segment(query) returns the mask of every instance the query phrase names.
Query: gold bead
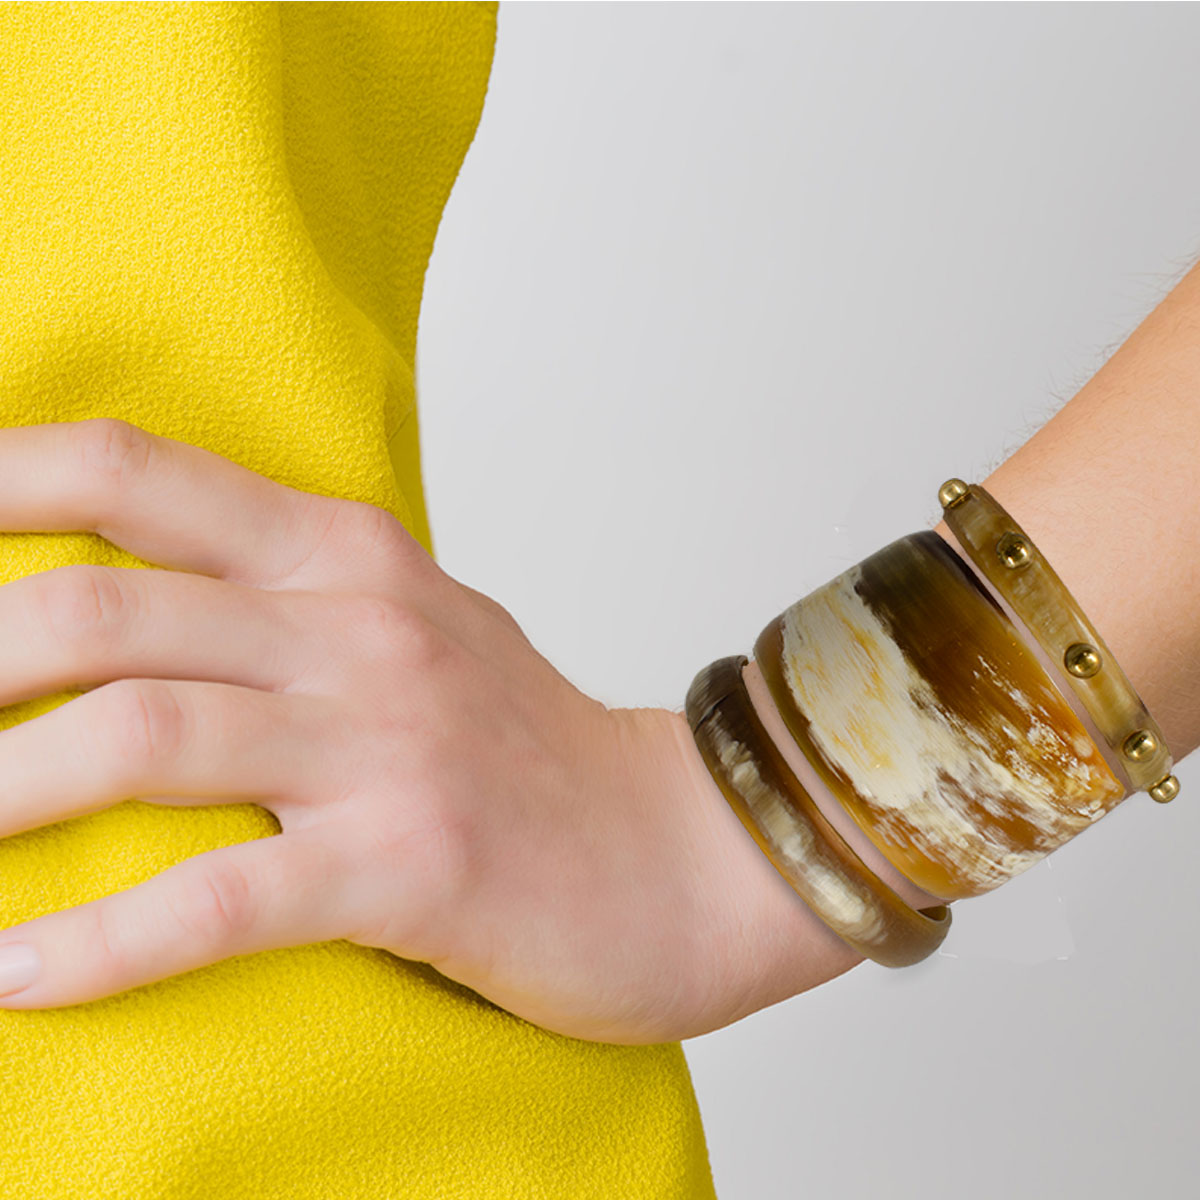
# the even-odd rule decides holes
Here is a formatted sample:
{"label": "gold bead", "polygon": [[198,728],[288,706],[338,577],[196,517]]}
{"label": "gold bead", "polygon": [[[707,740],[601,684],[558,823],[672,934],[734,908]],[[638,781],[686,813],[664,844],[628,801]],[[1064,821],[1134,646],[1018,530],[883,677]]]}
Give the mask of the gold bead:
{"label": "gold bead", "polygon": [[1080,642],[1072,644],[1065,652],[1063,660],[1066,670],[1074,676],[1081,678],[1088,678],[1095,675],[1100,669],[1102,662],[1101,656],[1097,649],[1089,644]]}
{"label": "gold bead", "polygon": [[1014,569],[1026,566],[1031,560],[1031,553],[1027,542],[1014,532],[1010,531],[1003,534],[996,544],[996,553],[1005,566]]}
{"label": "gold bead", "polygon": [[1169,774],[1150,787],[1148,791],[1150,795],[1156,802],[1167,803],[1178,795],[1180,788],[1179,780],[1173,775]]}
{"label": "gold bead", "polygon": [[969,486],[962,480],[956,477],[948,480],[941,485],[938,494],[939,501],[944,509],[952,507],[962,502],[969,495]]}
{"label": "gold bead", "polygon": [[1125,739],[1123,746],[1123,752],[1126,757],[1134,761],[1144,761],[1152,757],[1158,750],[1158,741],[1149,729],[1137,729]]}

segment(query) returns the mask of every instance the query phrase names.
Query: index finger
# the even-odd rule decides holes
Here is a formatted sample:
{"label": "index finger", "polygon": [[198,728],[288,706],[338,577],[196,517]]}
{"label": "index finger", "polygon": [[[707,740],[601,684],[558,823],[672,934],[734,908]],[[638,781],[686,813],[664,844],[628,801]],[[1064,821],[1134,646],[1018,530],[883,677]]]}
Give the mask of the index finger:
{"label": "index finger", "polygon": [[118,418],[97,419],[0,428],[0,531],[92,531],[151,563],[264,587],[295,586],[302,570],[307,578],[319,574],[330,552],[332,530],[382,533],[389,524],[402,536],[403,525],[377,506],[303,491],[277,482],[206,449],[153,433]]}

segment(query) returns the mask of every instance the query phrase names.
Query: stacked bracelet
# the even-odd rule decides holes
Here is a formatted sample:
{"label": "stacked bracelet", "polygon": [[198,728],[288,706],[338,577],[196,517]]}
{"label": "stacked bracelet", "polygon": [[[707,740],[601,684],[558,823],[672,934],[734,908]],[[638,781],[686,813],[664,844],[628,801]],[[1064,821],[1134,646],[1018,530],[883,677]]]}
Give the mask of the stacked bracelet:
{"label": "stacked bracelet", "polygon": [[[1159,802],[1179,792],[1162,734],[1097,632],[1024,532],[981,487],[950,479],[939,492],[948,525],[981,575],[932,529],[899,538],[792,605],[762,629],[753,650],[764,684],[785,726],[823,784],[888,862],[917,887],[950,900],[983,894],[1030,867],[1117,806],[1131,787],[1147,787]],[[818,809],[755,714],[741,678],[742,656],[714,662],[697,676],[688,694],[687,716],[698,746],[721,791],[774,865],[822,920],[858,951],[886,965],[904,965],[932,953],[950,927],[948,907],[915,911],[873,874]],[[1072,693],[1113,751],[1122,779],[1070,700]],[[1064,672],[1065,686],[1021,632],[1019,622]]]}
{"label": "stacked bracelet", "polygon": [[765,730],[754,708],[741,673],[748,659],[743,655],[719,659],[697,674],[686,696],[685,713],[703,758],[723,794],[766,855],[818,917],[844,941],[865,956],[892,967],[910,965],[930,955],[946,937],[952,918],[948,905],[917,911],[876,877],[820,811]]}
{"label": "stacked bracelet", "polygon": [[1179,792],[1178,780],[1170,771],[1173,761],[1161,732],[1113,655],[1048,562],[1041,556],[1027,534],[984,487],[953,478],[944,483],[938,493],[946,524],[987,580],[996,588],[1051,659],[1063,666],[1064,677],[1121,763],[1132,791],[1145,789],[1159,803],[1170,802]]}

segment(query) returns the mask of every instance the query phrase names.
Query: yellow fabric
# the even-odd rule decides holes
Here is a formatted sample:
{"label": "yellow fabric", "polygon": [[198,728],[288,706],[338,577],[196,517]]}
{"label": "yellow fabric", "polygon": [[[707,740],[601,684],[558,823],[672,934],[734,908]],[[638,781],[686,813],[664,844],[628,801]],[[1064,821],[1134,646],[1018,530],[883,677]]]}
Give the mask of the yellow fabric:
{"label": "yellow fabric", "polygon": [[[0,5],[0,421],[11,425],[109,415],[209,448],[286,484],[382,505],[430,546],[422,501],[412,367],[422,281],[440,215],[481,114],[496,34],[497,4]],[[0,1196],[129,1200],[424,1197],[691,1198],[713,1195],[698,1109],[680,1044],[625,1048],[565,1038],[520,1020],[428,967],[344,941],[245,956],[100,1001],[60,1010],[0,1013]],[[126,801],[104,811],[0,840],[0,911],[3,927],[129,887],[194,853],[279,832],[274,816],[252,804],[181,808]],[[148,565],[92,534],[0,534],[0,582],[72,562]],[[73,691],[0,710],[5,728],[71,699]]]}

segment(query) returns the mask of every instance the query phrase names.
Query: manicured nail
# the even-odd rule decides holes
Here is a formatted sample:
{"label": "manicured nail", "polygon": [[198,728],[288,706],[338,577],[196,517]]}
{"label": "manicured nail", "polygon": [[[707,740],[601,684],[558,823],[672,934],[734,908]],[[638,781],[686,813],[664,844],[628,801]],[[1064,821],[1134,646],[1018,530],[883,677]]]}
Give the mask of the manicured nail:
{"label": "manicured nail", "polygon": [[12,944],[0,947],[0,997],[6,996],[26,988],[36,980],[42,968],[41,956],[33,946],[25,944]]}

